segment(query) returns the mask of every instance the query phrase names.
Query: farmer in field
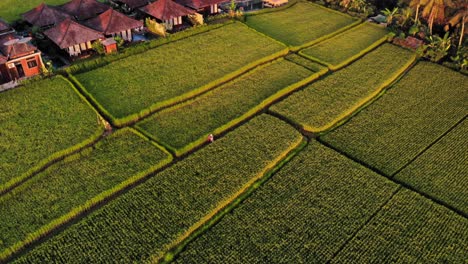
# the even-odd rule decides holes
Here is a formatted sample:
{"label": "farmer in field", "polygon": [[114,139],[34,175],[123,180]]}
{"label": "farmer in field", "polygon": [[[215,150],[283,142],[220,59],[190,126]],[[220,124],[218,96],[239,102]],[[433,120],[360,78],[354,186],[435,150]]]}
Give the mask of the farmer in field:
{"label": "farmer in field", "polygon": [[208,137],[208,142],[212,143],[214,141],[214,137],[213,134],[210,134]]}

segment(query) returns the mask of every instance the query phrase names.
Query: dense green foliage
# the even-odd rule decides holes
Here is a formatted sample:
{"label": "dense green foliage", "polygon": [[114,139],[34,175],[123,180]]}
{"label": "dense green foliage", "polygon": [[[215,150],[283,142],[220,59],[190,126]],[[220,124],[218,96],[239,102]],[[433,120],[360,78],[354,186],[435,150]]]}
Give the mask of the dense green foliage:
{"label": "dense green foliage", "polygon": [[468,215],[468,164],[467,160],[468,132],[468,122],[466,119],[446,135],[439,141],[398,174],[394,177],[412,186],[421,192],[426,193],[439,199],[457,208],[461,211]]}
{"label": "dense green foliage", "polygon": [[335,32],[354,23],[356,20],[351,17],[319,6],[308,2],[300,2],[288,8],[276,12],[247,16],[246,21],[247,25],[284,43],[291,46],[299,46],[306,45],[310,43]]}
{"label": "dense green foliage", "polygon": [[[29,181],[0,198],[0,212],[2,212],[0,219],[0,252],[16,243],[23,241],[30,233],[49,231],[46,225],[55,220],[57,225],[63,222],[56,220],[68,214],[73,210],[105,191],[113,188],[128,180],[133,176],[145,171],[153,171],[172,160],[169,155],[148,141],[128,129],[123,129],[107,137],[92,147],[84,150],[52,166]],[[65,222],[75,215],[71,215],[64,220]]]}
{"label": "dense green foliage", "polygon": [[263,103],[270,97],[278,93],[283,89],[311,75],[310,71],[296,64],[284,60],[281,60],[256,69],[210,92],[185,103],[157,113],[137,125],[163,144],[182,152],[191,148],[183,148],[194,141],[205,142],[207,136],[211,133],[216,134],[243,120],[256,111],[260,110]]}
{"label": "dense green foliage", "polygon": [[386,40],[386,36],[388,32],[385,28],[368,23],[364,23],[332,38],[306,49],[301,51],[301,54],[315,59],[321,62],[323,62],[329,65],[334,69],[344,66],[354,59],[365,54],[370,49]]}
{"label": "dense green foliage", "polygon": [[392,263],[462,263],[467,261],[468,235],[468,220],[441,206],[436,204],[413,192],[403,189],[396,194],[392,199],[350,242],[331,263],[375,263],[379,262]]}
{"label": "dense green foliage", "polygon": [[[387,175],[391,175],[421,153],[427,147],[462,119],[467,113],[466,103],[468,99],[468,77],[438,65],[426,62],[420,62],[391,89],[385,95],[351,119],[348,123],[329,134],[325,135],[323,139],[352,156],[378,169]],[[394,55],[393,59],[397,59]]]}
{"label": "dense green foliage", "polygon": [[4,185],[30,174],[32,170],[40,169],[40,163],[52,155],[74,146],[99,133],[100,129],[96,113],[91,108],[61,76],[32,83],[26,86],[0,93],[0,186]]}
{"label": "dense green foliage", "polygon": [[226,215],[221,221],[187,247],[176,260],[182,263],[324,263],[332,257],[354,232],[358,230],[372,214],[376,212],[391,196],[398,186],[356,163],[312,140],[311,144],[282,169],[269,181],[230,214]]}
{"label": "dense green foliage", "polygon": [[415,59],[413,53],[389,44],[386,44],[371,52],[351,65],[323,79],[313,83],[304,89],[292,95],[278,104],[271,107],[272,111],[278,113],[299,124],[307,130],[313,132],[321,132],[330,128],[343,119],[347,117],[377,95],[384,88],[399,76]]}
{"label": "dense green foliage", "polygon": [[22,1],[14,0],[0,0],[0,18],[5,20],[8,22],[12,22],[15,20],[20,19],[22,14],[34,8],[44,2],[49,5],[57,5],[64,4],[70,0],[20,0]]}
{"label": "dense green foliage", "polygon": [[117,118],[122,118],[149,108],[154,105],[162,104],[166,101],[187,98],[211,87],[209,84],[249,64],[280,51],[284,50],[284,46],[255,32],[244,25],[238,23],[234,23],[215,30],[193,36],[189,38],[167,44],[140,54],[117,61],[105,66],[76,76],[90,94],[112,115]]}
{"label": "dense green foliage", "polygon": [[47,262],[51,261],[73,263],[94,262],[121,262],[128,263],[146,258],[153,254],[158,255],[173,243],[177,243],[181,239],[228,203],[254,182],[303,140],[301,135],[288,125],[275,118],[263,115],[258,117],[164,171],[160,173],[91,214],[84,219],[43,243],[19,259],[16,263],[33,262]]}

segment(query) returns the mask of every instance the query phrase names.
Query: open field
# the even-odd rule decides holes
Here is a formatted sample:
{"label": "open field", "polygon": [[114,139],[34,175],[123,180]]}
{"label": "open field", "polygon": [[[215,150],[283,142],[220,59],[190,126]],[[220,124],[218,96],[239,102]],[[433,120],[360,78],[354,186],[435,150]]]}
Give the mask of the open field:
{"label": "open field", "polygon": [[218,210],[271,168],[302,141],[302,136],[286,124],[270,116],[260,116],[215,142],[197,152],[116,199],[58,235],[46,241],[19,259],[16,263],[54,260],[59,262],[64,261],[69,263],[98,262],[118,260],[126,263],[147,258],[153,254],[158,255],[171,244],[178,241],[195,226],[207,219],[209,215]]}
{"label": "open field", "polygon": [[70,0],[0,0],[0,17],[8,22],[12,22],[15,20],[20,19],[22,14],[39,5],[44,2],[49,5],[57,5],[64,4]]}
{"label": "open field", "polygon": [[4,196],[0,197],[0,212],[2,212],[0,230],[0,252],[13,245],[26,239],[31,240],[31,235],[35,233],[42,234],[55,226],[71,219],[78,213],[86,209],[85,205],[107,190],[118,189],[121,184],[136,178],[142,178],[141,173],[154,171],[171,160],[170,156],[153,144],[134,133],[129,129],[123,129],[107,137],[91,148],[86,149],[79,153],[69,157],[37,175],[32,179]]}
{"label": "open field", "polygon": [[260,32],[270,36],[290,46],[296,47],[309,45],[318,40],[357,22],[356,19],[344,14],[324,8],[318,5],[307,2],[299,2],[291,7],[280,11],[262,14],[247,16],[246,20],[246,24]]}
{"label": "open field", "polygon": [[369,23],[364,23],[346,31],[332,38],[319,43],[309,48],[300,51],[300,54],[328,65],[333,70],[343,67],[353,60],[369,52],[369,50],[386,41],[388,32],[385,28]]}
{"label": "open field", "polygon": [[175,261],[181,263],[326,263],[356,231],[386,202],[397,189],[397,185],[316,142],[312,141],[304,150],[282,169],[268,182],[231,213],[226,215],[221,221],[191,243],[187,247]]}
{"label": "open field", "polygon": [[123,59],[92,71],[79,74],[76,77],[97,102],[115,118],[119,119],[132,115],[130,119],[139,118],[139,113],[144,114],[161,107],[195,95],[212,87],[218,83],[229,80],[230,75],[243,73],[239,72],[254,67],[258,61],[279,52],[286,52],[285,47],[271,39],[257,33],[240,23],[234,23],[214,30],[185,39],[167,44],[140,54]]}
{"label": "open field", "polygon": [[468,235],[468,220],[441,206],[433,203],[429,200],[403,188],[392,199],[350,242],[331,263],[374,263],[378,262],[391,263],[463,263],[467,261]]}
{"label": "open field", "polygon": [[390,176],[416,157],[432,143],[467,115],[468,89],[468,77],[438,65],[426,62],[420,62],[384,95],[367,108],[351,119],[348,123],[323,137],[326,142]]}
{"label": "open field", "polygon": [[59,157],[71,148],[88,140],[98,137],[103,129],[98,122],[96,113],[78,94],[64,78],[60,77],[39,81],[17,89],[0,93],[0,191],[15,182],[31,175],[33,171],[40,169],[46,162],[54,157]]}
{"label": "open field", "polygon": [[468,141],[468,121],[466,120],[459,124],[439,141],[432,146],[408,166],[399,173],[395,175],[395,178],[408,184],[421,191],[439,199],[463,212],[468,216],[468,165],[467,161],[468,155],[467,151]]}
{"label": "open field", "polygon": [[285,59],[292,62],[302,66],[314,72],[318,72],[323,71],[326,67],[316,62],[312,61],[311,60],[298,55],[294,53],[291,53],[286,56],[285,55]]}
{"label": "open field", "polygon": [[139,123],[138,127],[164,145],[174,149],[176,153],[181,154],[189,150],[198,143],[206,142],[206,138],[210,133],[217,134],[240,122],[263,107],[268,98],[280,93],[288,87],[312,75],[312,72],[294,63],[281,59],[274,62],[258,68],[195,99],[159,112]]}
{"label": "open field", "polygon": [[320,80],[311,84],[304,89],[290,96],[281,102],[271,107],[272,111],[285,117],[302,126],[305,130],[316,133],[324,131],[332,127],[355,111],[377,95],[403,72],[416,59],[413,53],[390,44],[384,44],[384,45],[369,53],[365,56],[351,65]]}

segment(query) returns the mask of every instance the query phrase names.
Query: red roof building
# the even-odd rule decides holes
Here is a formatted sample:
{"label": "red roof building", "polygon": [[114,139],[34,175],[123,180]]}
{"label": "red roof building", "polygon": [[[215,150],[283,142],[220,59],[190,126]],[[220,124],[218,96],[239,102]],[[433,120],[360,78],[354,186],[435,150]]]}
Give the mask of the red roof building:
{"label": "red roof building", "polygon": [[106,36],[121,36],[124,40],[128,41],[132,41],[132,30],[142,28],[143,24],[142,22],[131,18],[110,8],[108,10],[97,17],[86,21],[84,24],[90,28],[100,32]]}
{"label": "red roof building", "polygon": [[52,28],[45,31],[44,34],[59,47],[67,51],[70,56],[75,56],[80,55],[84,51],[92,49],[92,42],[99,40],[104,38],[103,34],[97,31],[80,24],[70,19],[66,19],[56,26]]}
{"label": "red roof building", "polygon": [[0,19],[0,35],[7,34],[14,32],[14,31],[8,23]]}
{"label": "red roof building", "polygon": [[140,10],[149,15],[167,24],[176,26],[182,24],[182,17],[191,14],[195,13],[195,11],[187,8],[171,0],[159,0],[140,9]]}
{"label": "red roof building", "polygon": [[22,15],[23,19],[32,25],[43,28],[46,27],[53,26],[68,18],[72,17],[71,16],[55,7],[49,6],[43,3],[35,8],[27,12]]}
{"label": "red roof building", "polygon": [[60,9],[69,14],[73,16],[78,20],[85,20],[96,16],[106,11],[109,7],[109,6],[99,2],[95,0],[71,0],[71,1],[61,6],[60,5]]}
{"label": "red roof building", "polygon": [[8,82],[22,78],[29,77],[39,74],[43,65],[40,51],[36,47],[29,43],[30,38],[19,38],[13,33],[0,35],[0,83]]}
{"label": "red roof building", "polygon": [[230,0],[175,0],[180,4],[198,11],[198,12],[203,13],[208,15],[213,14],[219,13],[218,4],[229,1]]}

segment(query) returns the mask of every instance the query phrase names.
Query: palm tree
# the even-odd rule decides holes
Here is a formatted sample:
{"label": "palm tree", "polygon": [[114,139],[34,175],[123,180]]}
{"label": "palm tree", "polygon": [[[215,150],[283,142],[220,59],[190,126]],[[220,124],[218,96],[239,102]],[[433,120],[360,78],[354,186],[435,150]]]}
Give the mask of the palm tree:
{"label": "palm tree", "polygon": [[422,3],[423,1],[424,8],[421,15],[425,18],[427,19],[429,28],[430,30],[430,34],[432,34],[432,30],[434,22],[437,24],[441,24],[445,22],[445,11],[446,7],[454,7],[454,3],[450,0],[423,0]]}
{"label": "palm tree", "polygon": [[419,10],[421,5],[424,5],[425,2],[427,2],[427,0],[411,0],[409,4],[410,7],[416,10],[415,18],[415,23],[418,23],[419,15]]}
{"label": "palm tree", "polygon": [[468,3],[464,1],[460,1],[462,2],[457,2],[456,5],[457,10],[455,14],[449,19],[448,23],[451,27],[455,27],[456,25],[461,24],[460,38],[459,39],[458,47],[461,48],[463,40],[463,38],[466,32],[465,31],[465,24],[468,23]]}

